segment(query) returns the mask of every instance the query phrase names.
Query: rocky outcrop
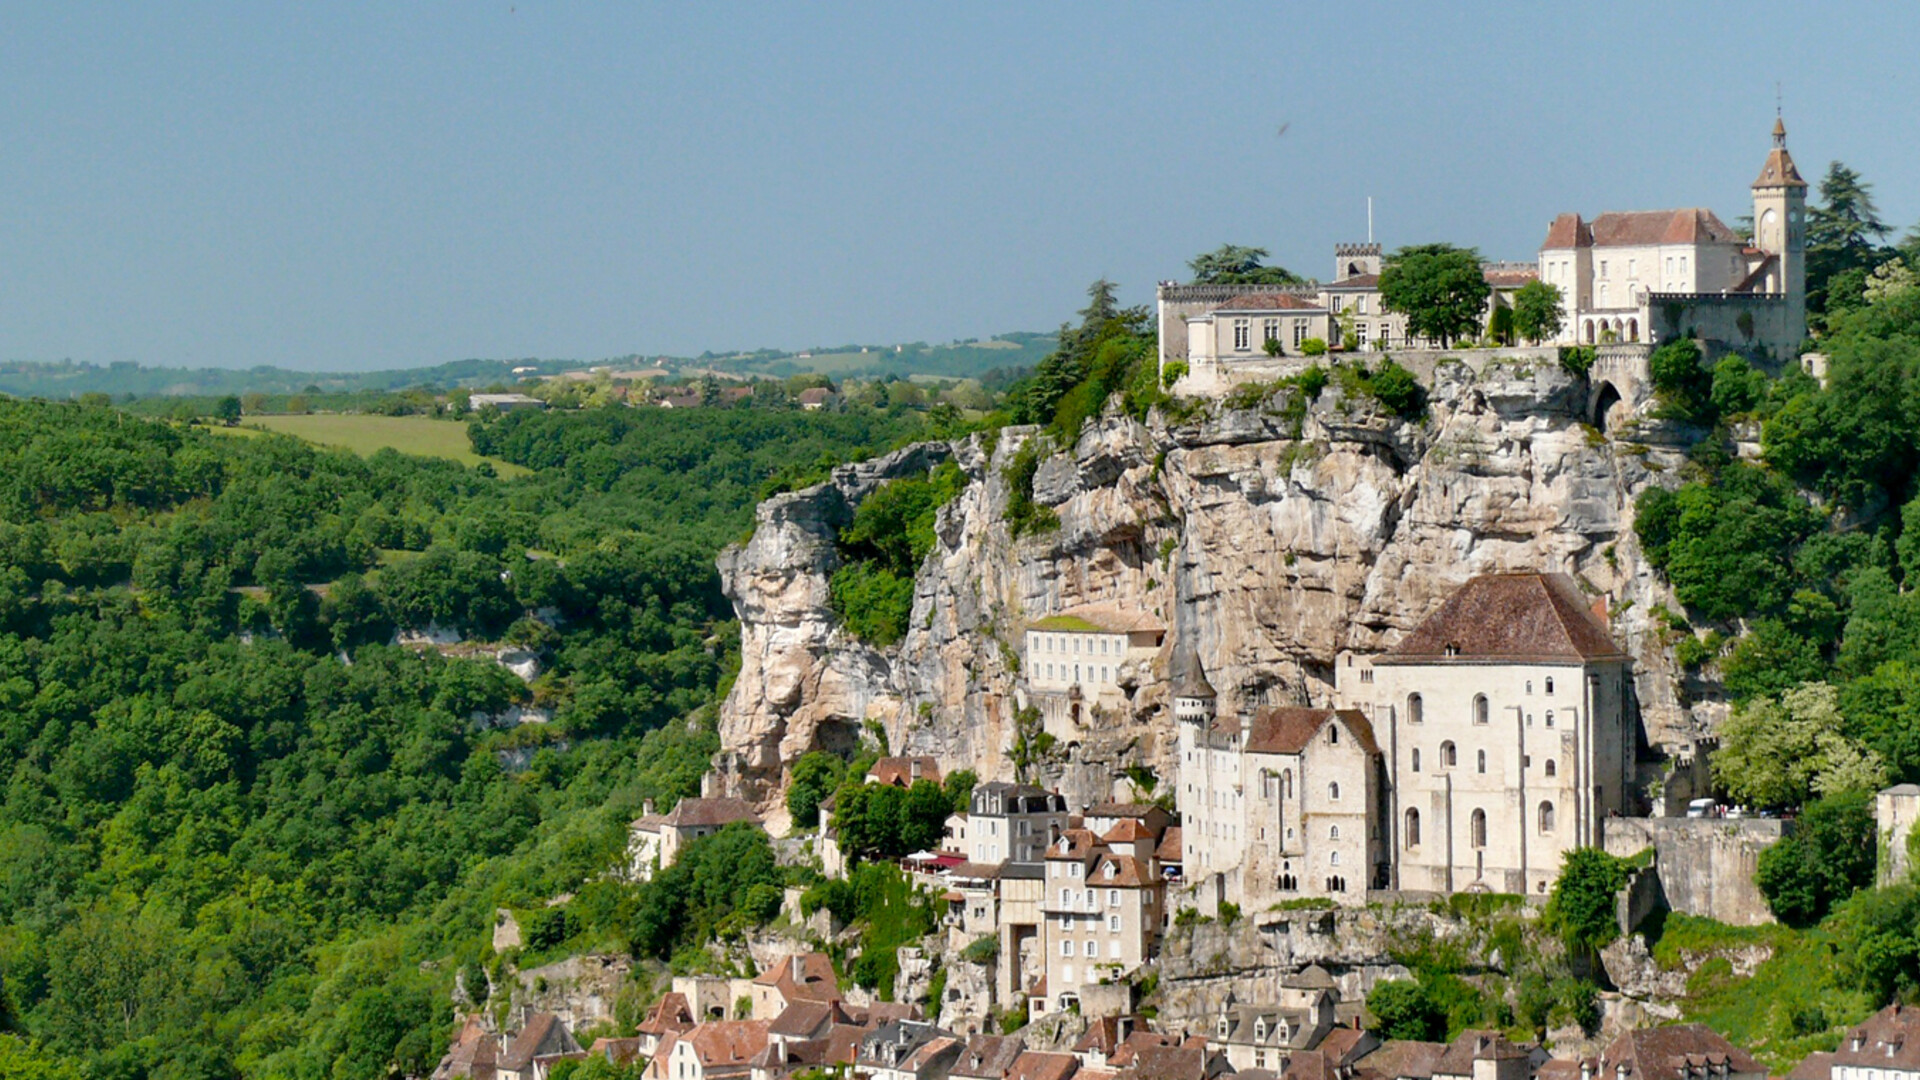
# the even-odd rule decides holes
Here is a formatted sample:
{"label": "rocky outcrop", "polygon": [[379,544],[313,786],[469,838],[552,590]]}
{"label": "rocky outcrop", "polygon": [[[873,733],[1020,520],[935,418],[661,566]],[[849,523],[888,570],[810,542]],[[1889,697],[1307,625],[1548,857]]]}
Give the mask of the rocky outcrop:
{"label": "rocky outcrop", "polygon": [[[1433,364],[1426,417],[1406,423],[1332,384],[1303,409],[1282,390],[1245,408],[1215,402],[1155,412],[1146,424],[1109,412],[1068,448],[1045,447],[1032,497],[1058,514],[1059,528],[1016,538],[1008,529],[1006,464],[1039,431],[1015,428],[949,445],[925,445],[836,471],[827,483],[763,503],[752,541],[721,556],[722,581],[742,623],[743,669],[722,711],[722,781],[730,791],[771,804],[783,787],[785,766],[810,748],[849,746],[867,720],[883,723],[895,752],[937,754],[945,768],[972,767],[985,778],[1010,776],[1016,711],[1027,699],[1018,663],[1027,622],[1081,603],[1103,602],[1153,613],[1172,629],[1153,671],[1163,675],[1175,644],[1196,648],[1221,696],[1222,712],[1260,703],[1327,703],[1339,653],[1385,650],[1471,574],[1515,568],[1571,572],[1611,608],[1616,634],[1635,656],[1638,704],[1650,745],[1684,745],[1713,717],[1682,707],[1653,607],[1672,601],[1644,563],[1631,528],[1632,498],[1683,463],[1685,435],[1628,419],[1645,401],[1616,406],[1611,437],[1586,423],[1593,388],[1551,360]],[[884,652],[855,641],[835,620],[828,597],[836,533],[860,498],[888,479],[918,473],[951,457],[972,481],[938,516],[936,546],[918,573],[908,636]],[[1134,763],[1171,776],[1172,734],[1163,679],[1145,678],[1120,715],[1099,714],[1062,738],[1038,779],[1060,787],[1075,805],[1128,793],[1120,774]]]}

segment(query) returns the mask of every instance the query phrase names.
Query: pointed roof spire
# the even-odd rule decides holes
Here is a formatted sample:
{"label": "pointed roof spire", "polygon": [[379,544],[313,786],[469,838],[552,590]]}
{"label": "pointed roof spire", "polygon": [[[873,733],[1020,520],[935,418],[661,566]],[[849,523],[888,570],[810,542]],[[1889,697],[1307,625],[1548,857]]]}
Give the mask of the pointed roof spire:
{"label": "pointed roof spire", "polygon": [[1759,176],[1753,184],[1752,188],[1799,187],[1804,189],[1807,185],[1798,172],[1785,143],[1786,131],[1782,117],[1777,114],[1773,132],[1773,145]]}
{"label": "pointed roof spire", "polygon": [[1173,691],[1175,697],[1210,699],[1217,697],[1216,691],[1208,681],[1199,657],[1189,648],[1183,648],[1178,655]]}

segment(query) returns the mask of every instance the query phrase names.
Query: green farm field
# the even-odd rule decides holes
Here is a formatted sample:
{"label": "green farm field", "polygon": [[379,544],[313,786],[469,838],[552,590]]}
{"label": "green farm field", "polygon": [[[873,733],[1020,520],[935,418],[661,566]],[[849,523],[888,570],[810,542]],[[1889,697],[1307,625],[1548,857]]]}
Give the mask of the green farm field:
{"label": "green farm field", "polygon": [[471,449],[465,423],[422,416],[395,417],[359,414],[258,415],[245,419],[245,426],[291,435],[316,444],[346,449],[365,456],[385,447],[407,454],[450,459],[472,466],[486,460],[502,477],[524,475],[530,470],[504,461],[482,458]]}

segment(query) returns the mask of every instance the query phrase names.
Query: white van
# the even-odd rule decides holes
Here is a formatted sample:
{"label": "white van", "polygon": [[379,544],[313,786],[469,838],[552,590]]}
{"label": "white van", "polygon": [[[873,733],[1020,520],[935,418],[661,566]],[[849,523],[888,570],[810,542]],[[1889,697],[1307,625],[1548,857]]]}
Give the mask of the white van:
{"label": "white van", "polygon": [[1689,802],[1686,815],[1689,818],[1705,818],[1713,816],[1716,805],[1716,800],[1712,798],[1700,798]]}

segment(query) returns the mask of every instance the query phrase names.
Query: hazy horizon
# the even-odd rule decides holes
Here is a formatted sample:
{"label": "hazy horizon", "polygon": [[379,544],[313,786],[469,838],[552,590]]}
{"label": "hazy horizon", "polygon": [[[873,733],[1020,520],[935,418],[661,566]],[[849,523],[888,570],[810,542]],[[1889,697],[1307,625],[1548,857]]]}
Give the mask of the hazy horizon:
{"label": "hazy horizon", "polygon": [[1920,218],[1920,148],[1910,47],[1920,36],[1920,9],[1776,4],[1577,7],[1349,5],[842,7],[623,5],[554,9],[512,0],[484,5],[345,9],[223,4],[180,10],[86,4],[11,8],[0,48],[0,141],[0,360],[339,371],[426,367],[473,357],[572,359],[956,339],[1052,328],[1081,305],[1087,283],[1108,276],[1136,304],[1194,255],[1228,241],[1269,247],[1277,264],[1324,278],[1334,242],[1365,238],[1367,196],[1375,198],[1375,237],[1389,248],[1437,239],[1478,246],[1488,258],[1531,259],[1552,214],[1699,205],[1735,220],[1766,151],[1779,82],[1792,151],[1812,184],[1836,158],[1862,172],[1897,236]]}

